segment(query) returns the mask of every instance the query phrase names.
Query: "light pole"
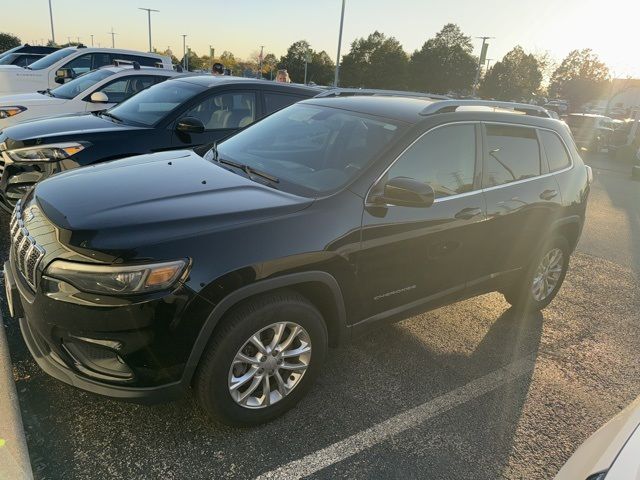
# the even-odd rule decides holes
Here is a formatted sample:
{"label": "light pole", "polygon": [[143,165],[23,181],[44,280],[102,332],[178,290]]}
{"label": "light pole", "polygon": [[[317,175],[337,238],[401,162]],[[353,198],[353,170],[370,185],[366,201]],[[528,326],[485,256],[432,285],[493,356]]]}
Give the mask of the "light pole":
{"label": "light pole", "polygon": [[148,8],[139,8],[140,10],[147,11],[148,15],[148,24],[149,44],[149,52],[152,52],[152,47],[151,26],[151,12],[159,12],[159,10],[152,9]]}
{"label": "light pole", "polygon": [[307,83],[307,78],[308,64],[311,60],[311,56],[310,51],[306,51],[308,52],[305,52],[305,64],[304,81],[305,86]]}
{"label": "light pole", "polygon": [[181,34],[181,35],[183,38],[183,67],[186,71],[187,70],[187,66],[186,49],[186,40],[187,34]]}
{"label": "light pole", "polygon": [[115,37],[116,33],[113,30],[113,26],[111,29],[111,32],[107,32],[111,35],[112,39],[112,47],[110,48],[115,48]]}
{"label": "light pole", "polygon": [[66,37],[68,38],[68,44],[66,45],[70,46],[71,43],[70,36]]}
{"label": "light pole", "polygon": [[475,38],[482,39],[482,43],[481,52],[478,63],[476,75],[473,86],[473,96],[475,97],[477,90],[480,77],[481,69],[485,61],[488,48],[488,43],[487,45],[486,40],[496,38],[494,37],[482,36],[484,37],[477,37]]}
{"label": "light pole", "polygon": [[89,35],[91,36],[91,45],[93,48],[94,44],[94,34]]}
{"label": "light pole", "polygon": [[263,55],[264,45],[261,45],[261,49],[259,59],[259,78],[262,78],[262,71],[263,59]]}
{"label": "light pole", "polygon": [[52,42],[55,46],[55,36],[54,29],[53,18],[52,9],[51,0],[49,0],[50,21],[52,38]]}
{"label": "light pole", "polygon": [[337,87],[339,82],[340,56],[341,45],[343,30],[344,17],[345,5],[345,0],[342,0],[342,6],[340,24],[338,43],[337,54],[336,66],[334,82],[334,86]]}

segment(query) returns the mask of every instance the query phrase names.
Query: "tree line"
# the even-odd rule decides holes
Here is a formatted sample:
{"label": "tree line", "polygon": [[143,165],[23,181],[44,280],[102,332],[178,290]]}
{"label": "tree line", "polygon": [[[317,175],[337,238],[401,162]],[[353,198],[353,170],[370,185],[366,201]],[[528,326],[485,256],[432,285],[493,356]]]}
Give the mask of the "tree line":
{"label": "tree line", "polygon": [[[478,58],[474,56],[471,37],[464,34],[456,24],[449,23],[411,54],[407,53],[397,39],[377,31],[352,41],[349,52],[342,57],[340,69],[340,86],[402,90],[413,90],[441,94],[471,95],[478,70]],[[547,53],[539,54],[527,52],[520,46],[516,46],[488,68],[482,68],[478,89],[479,97],[503,100],[527,101],[538,96],[567,99],[575,108],[603,95],[609,85],[610,73],[608,68],[591,49],[573,50],[557,66]],[[213,63],[221,62],[236,75],[258,75],[273,79],[278,68],[286,68],[293,82],[303,83],[305,76],[305,62],[307,69],[306,81],[328,86],[333,83],[335,64],[326,51],[315,51],[305,39],[291,44],[286,53],[278,58],[275,54],[255,52],[247,59],[237,59],[231,51],[224,51],[218,56],[200,55],[190,49],[187,55],[189,70],[210,70]],[[0,34],[0,52],[20,43],[17,37],[7,34]],[[185,58],[178,58],[169,50],[160,53],[170,55],[175,63],[184,63]]]}

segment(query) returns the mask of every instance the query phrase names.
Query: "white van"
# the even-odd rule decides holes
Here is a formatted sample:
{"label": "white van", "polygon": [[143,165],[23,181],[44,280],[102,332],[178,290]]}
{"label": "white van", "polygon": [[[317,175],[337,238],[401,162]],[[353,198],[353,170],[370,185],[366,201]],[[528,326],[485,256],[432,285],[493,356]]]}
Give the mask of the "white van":
{"label": "white van", "polygon": [[124,61],[134,61],[143,66],[158,67],[168,69],[172,68],[171,58],[162,55],[125,50],[100,48],[89,48],[82,46],[61,49],[25,67],[10,65],[0,65],[0,96],[18,93],[28,93],[50,89],[55,87],[86,72],[111,64],[119,60]]}

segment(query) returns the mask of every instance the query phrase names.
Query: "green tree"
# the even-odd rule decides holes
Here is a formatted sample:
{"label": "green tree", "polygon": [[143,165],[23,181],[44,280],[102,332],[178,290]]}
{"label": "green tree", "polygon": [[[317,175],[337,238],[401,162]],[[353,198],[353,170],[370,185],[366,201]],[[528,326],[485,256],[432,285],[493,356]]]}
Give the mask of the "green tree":
{"label": "green tree", "polygon": [[224,51],[220,56],[218,60],[221,63],[227,68],[233,72],[238,73],[234,71],[237,70],[237,61],[234,55],[229,51]]}
{"label": "green tree", "polygon": [[0,53],[21,45],[21,41],[17,36],[7,33],[0,33]]}
{"label": "green tree", "polygon": [[387,37],[376,30],[366,38],[357,39],[352,43],[350,52],[343,56],[340,70],[341,74],[340,85],[345,86],[391,89],[407,89],[408,66],[409,62],[407,55],[398,41],[393,37]]}
{"label": "green tree", "polygon": [[609,69],[590,48],[570,52],[557,69],[553,72],[549,88],[549,96],[566,98],[574,109],[580,107],[589,101],[596,99],[604,94],[608,85],[610,77]]}
{"label": "green tree", "polygon": [[304,82],[305,59],[308,59],[307,68],[307,82],[314,82],[318,84],[329,84],[334,74],[335,65],[326,52],[323,51],[319,52],[314,51],[306,40],[301,40],[294,43],[288,48],[287,53],[280,58],[280,67],[286,68],[292,81],[300,83]]}
{"label": "green tree", "polygon": [[455,24],[449,23],[433,38],[426,41],[420,50],[416,50],[412,55],[409,66],[409,85],[412,89],[437,93],[446,93],[450,91],[458,92],[468,90],[472,88],[477,68],[477,60],[472,54],[473,47],[470,37],[463,34],[459,27]]}
{"label": "green tree", "polygon": [[517,46],[509,52],[487,72],[480,86],[480,92],[483,97],[504,100],[528,100],[539,90],[543,77],[543,73],[536,57],[532,54],[526,54],[522,47]]}
{"label": "green tree", "polygon": [[262,73],[265,78],[271,79],[275,76],[274,74],[278,64],[278,59],[273,53],[269,53],[264,56],[262,66]]}

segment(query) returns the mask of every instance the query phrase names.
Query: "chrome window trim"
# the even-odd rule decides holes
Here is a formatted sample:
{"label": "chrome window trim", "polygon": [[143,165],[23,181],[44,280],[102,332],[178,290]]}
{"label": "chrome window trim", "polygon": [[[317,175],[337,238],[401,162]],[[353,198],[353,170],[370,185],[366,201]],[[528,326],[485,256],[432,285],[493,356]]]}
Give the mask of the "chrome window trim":
{"label": "chrome window trim", "polygon": [[[552,132],[560,139],[568,154],[570,159],[570,165],[560,170],[553,171],[533,177],[528,178],[504,184],[478,189],[471,191],[439,198],[434,200],[434,204],[490,191],[511,186],[516,185],[562,173],[571,170],[575,165],[573,154],[562,137],[557,132],[550,128],[505,122],[487,121],[476,120],[472,121],[457,121],[445,123],[434,127],[424,132],[418,137],[398,155],[384,171],[372,184],[369,188],[365,196],[365,207],[393,207],[398,206],[393,204],[383,204],[373,203],[368,201],[371,191],[380,181],[400,158],[424,136],[433,131],[439,128],[447,126],[469,124],[477,125],[490,124],[504,125],[528,128],[532,128],[536,130],[544,130]],[[542,156],[544,147],[541,146],[540,156]]]}

